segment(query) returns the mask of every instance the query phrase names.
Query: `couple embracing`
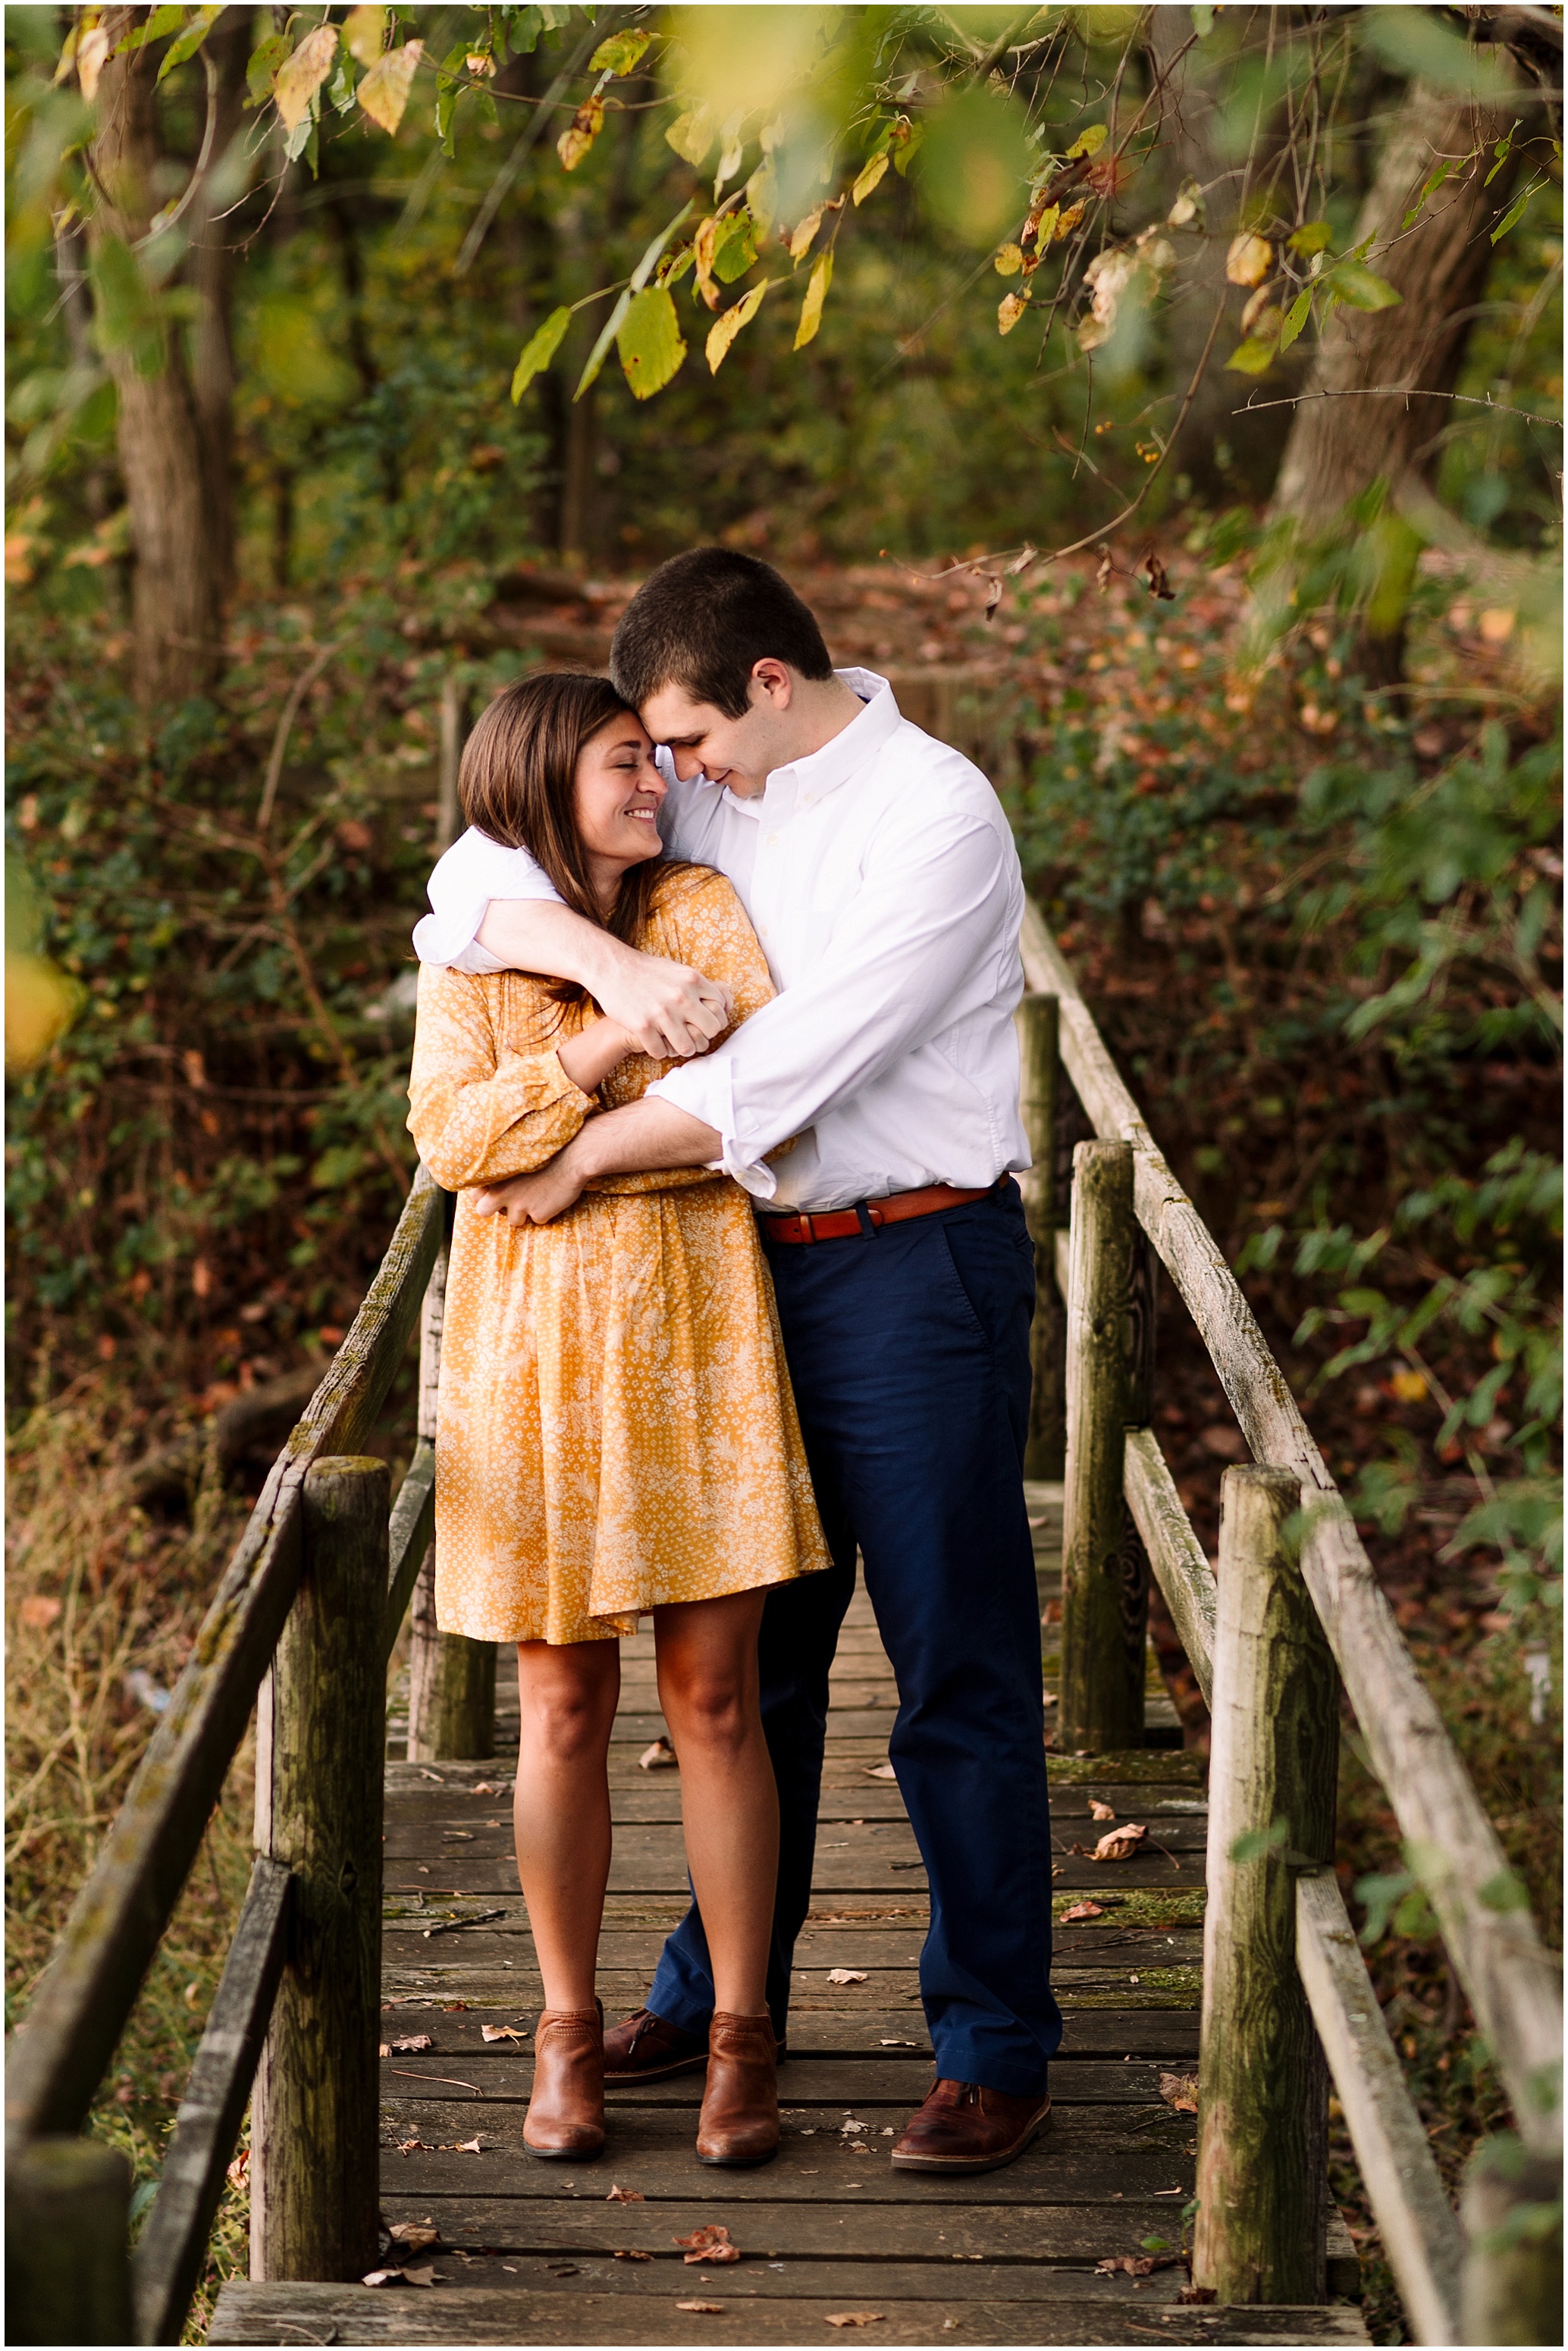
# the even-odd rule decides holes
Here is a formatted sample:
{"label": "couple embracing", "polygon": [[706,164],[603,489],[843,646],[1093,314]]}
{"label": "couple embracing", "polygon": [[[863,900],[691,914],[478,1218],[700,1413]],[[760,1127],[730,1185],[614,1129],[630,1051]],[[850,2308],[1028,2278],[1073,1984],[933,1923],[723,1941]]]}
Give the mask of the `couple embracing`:
{"label": "couple embracing", "polygon": [[[524,2143],[538,2157],[583,2160],[604,2144],[604,2088],[706,2069],[695,2154],[708,2164],[757,2164],[775,2153],[793,1948],[809,1907],[831,1662],[860,1562],[900,1694],[889,1751],[929,1879],[931,1918],[919,1971],[937,2080],[891,2152],[899,2169],[977,2172],[1011,2161],[1039,2133],[1061,2020],[1050,1988],[1051,1873],[1037,1598],[1020,1470],[1029,1407],[1033,1256],[1013,1171],[1027,1167],[1012,1012],[1021,990],[1019,865],[1003,810],[975,767],[902,718],[885,680],[832,667],[815,617],[772,568],[740,552],[702,548],[663,565],[632,601],[613,637],[610,678],[538,674],[497,695],[465,748],[460,787],[469,830],[438,865],[415,940],[422,964],[409,1126],[435,1179],[460,1195],[450,1253],[437,1446],[436,1601],[444,1631],[517,1644],[521,1729],[515,1804],[517,1863],[545,1991]],[[692,1908],[665,1943],[644,2009],[606,2030],[594,1981],[611,1844],[607,1753],[619,1688],[619,1638],[653,1614],[660,1700],[678,1752]]]}

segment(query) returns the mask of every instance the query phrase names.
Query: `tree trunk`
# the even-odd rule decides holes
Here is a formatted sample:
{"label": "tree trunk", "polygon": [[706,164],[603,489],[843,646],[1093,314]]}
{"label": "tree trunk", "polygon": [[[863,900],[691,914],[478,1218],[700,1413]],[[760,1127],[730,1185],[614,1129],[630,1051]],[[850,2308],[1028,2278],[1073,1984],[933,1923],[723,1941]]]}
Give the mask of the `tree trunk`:
{"label": "tree trunk", "polygon": [[[222,613],[232,581],[233,538],[231,473],[232,364],[227,338],[228,255],[214,223],[197,221],[192,277],[204,296],[190,366],[175,335],[166,334],[161,358],[113,333],[100,301],[98,315],[100,345],[118,393],[117,447],[130,510],[134,561],[132,611],[137,696],[150,705],[211,684],[222,663]],[[99,85],[93,165],[107,201],[89,218],[89,242],[100,263],[112,240],[132,248],[146,235],[157,204],[158,167],[164,160],[156,99],[157,51],[145,48],[107,60]],[[245,62],[244,17],[231,35],[225,32],[215,61],[221,135],[226,107],[236,127]],[[135,12],[120,8],[108,19],[111,47],[129,27]]]}
{"label": "tree trunk", "polygon": [[[1396,492],[1405,477],[1430,475],[1453,410],[1445,398],[1354,397],[1381,386],[1442,394],[1456,386],[1491,259],[1488,228],[1508,205],[1518,152],[1485,187],[1495,148],[1512,119],[1416,81],[1409,88],[1352,238],[1356,247],[1372,239],[1369,261],[1401,294],[1399,305],[1373,313],[1337,308],[1322,336],[1283,457],[1272,510],[1314,532],[1333,528],[1348,505],[1381,478]],[[1434,193],[1414,234],[1402,234],[1402,225],[1439,159],[1471,156],[1478,159]]]}
{"label": "tree trunk", "polygon": [[241,176],[248,177],[249,162],[242,163],[246,75],[253,27],[246,9],[229,8],[211,31],[204,52],[216,75],[216,118],[210,168],[191,208],[191,249],[187,274],[201,300],[191,335],[191,385],[201,450],[208,554],[218,611],[225,610],[235,585],[234,410],[235,373],[230,319],[235,247],[232,221],[217,216],[229,212],[241,192]]}

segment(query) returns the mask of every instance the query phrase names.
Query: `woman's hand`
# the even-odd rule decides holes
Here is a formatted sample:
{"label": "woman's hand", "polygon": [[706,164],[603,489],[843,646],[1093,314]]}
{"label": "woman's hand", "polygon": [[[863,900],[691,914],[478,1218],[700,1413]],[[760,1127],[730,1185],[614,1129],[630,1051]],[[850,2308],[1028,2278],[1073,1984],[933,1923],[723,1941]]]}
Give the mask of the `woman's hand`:
{"label": "woman's hand", "polygon": [[514,1226],[548,1224],[574,1206],[580,1196],[587,1177],[571,1165],[570,1146],[543,1168],[483,1187],[471,1196],[474,1213],[479,1217],[499,1216]]}
{"label": "woman's hand", "polygon": [[636,1039],[618,1021],[605,1019],[595,1020],[582,1031],[559,1045],[556,1057],[568,1078],[585,1093],[592,1094],[621,1062],[640,1050]]}

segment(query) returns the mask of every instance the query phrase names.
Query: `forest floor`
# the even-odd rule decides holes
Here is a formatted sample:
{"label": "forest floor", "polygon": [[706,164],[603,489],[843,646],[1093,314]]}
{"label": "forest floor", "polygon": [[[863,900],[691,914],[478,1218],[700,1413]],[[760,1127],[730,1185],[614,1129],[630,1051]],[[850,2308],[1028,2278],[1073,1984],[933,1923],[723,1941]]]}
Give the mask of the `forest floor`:
{"label": "forest floor", "polygon": [[[988,616],[983,576],[923,580],[891,564],[799,578],[836,658],[890,674],[908,716],[971,750],[995,777],[1017,829],[1028,874],[1154,1132],[1233,1262],[1263,1228],[1314,1214],[1367,1228],[1390,1196],[1403,1158],[1436,1147],[1375,1048],[1340,1045],[1333,1023],[1354,940],[1302,945],[1290,923],[1317,848],[1294,818],[1309,772],[1336,757],[1401,758],[1435,776],[1492,712],[1527,743],[1548,723],[1509,674],[1503,622],[1432,577],[1411,656],[1411,699],[1391,722],[1327,625],[1257,673],[1236,660],[1246,594],[1239,564],[1216,563],[1199,526],[1189,554],[1167,557],[1177,598],[1158,602],[1140,578],[1064,565]],[[268,1444],[223,1477],[212,1444],[216,1416],[238,1398],[323,1362],[350,1317],[393,1219],[390,1168],[364,1152],[352,1181],[323,1181],[323,1102],[334,1076],[318,1042],[190,980],[222,966],[202,930],[213,872],[167,885],[180,940],[140,998],[158,1049],[102,1052],[84,1090],[68,1040],[57,1087],[77,1084],[87,1107],[47,1125],[37,1158],[66,1218],[117,1180],[147,1218],[255,1159],[282,1169],[252,1214],[225,1217],[155,1278],[110,1267],[109,1238],[86,1301],[64,1308],[19,1280],[8,1523],[9,2001],[19,2008],[143,1747],[244,1517]],[[441,677],[455,663],[477,684],[527,660],[599,667],[632,583],[538,570],[488,583],[460,573],[349,589],[241,615],[221,739],[191,790],[252,802],[285,693],[308,652],[377,595],[377,653],[350,690],[324,678],[307,698],[278,803],[291,825],[334,790],[333,744],[355,740],[358,782],[334,820],[345,879],[333,900],[300,898],[297,930],[347,1066],[374,1067],[394,1105],[404,1046],[382,1005],[406,962],[433,835]],[[1419,1505],[1393,1533],[1363,1520],[1378,1574],[1552,1941],[1561,1944],[1560,1671],[1552,1634],[1506,1609],[1494,1551],[1445,1552],[1476,1492],[1465,1463],[1435,1455],[1436,1402],[1379,1364],[1324,1385],[1329,1338],[1295,1335],[1314,1291],[1280,1264],[1248,1274],[1247,1290],[1334,1472],[1348,1485],[1402,1433],[1422,1459]],[[152,2181],[237,1908],[250,1845],[244,1770],[237,1770],[104,2092],[98,2121]],[[1446,2179],[1507,2109],[1438,1939],[1415,1922],[1374,1942],[1367,1956]],[[1185,1504],[1212,1552],[1222,1470],[1246,1452],[1207,1357],[1167,1283],[1161,1297],[1157,1426]],[[1479,1154],[1511,1134],[1554,1151],[1558,1073],[1501,1049],[1458,1072],[1457,1097]],[[64,753],[50,749],[14,818],[66,935],[92,886]],[[63,624],[24,647],[12,669],[13,734],[47,747],[62,704],[124,648]],[[1400,1867],[1397,1828],[1346,1714],[1338,1868],[1346,1886]],[[1403,2341],[1403,2322],[1342,2126],[1336,2128],[1334,2184],[1366,2261],[1373,2338]],[[94,725],[102,860],[144,762]],[[165,1176],[112,1176],[116,1138],[157,1082]],[[137,1463],[182,1435],[194,1439],[185,1495],[135,1501]],[[204,2303],[244,2259],[244,2161],[224,2209]],[[1190,1673],[1168,1639],[1161,1659],[1194,1750],[1207,1729]],[[388,1413],[384,1449],[407,1454],[408,1394]]]}

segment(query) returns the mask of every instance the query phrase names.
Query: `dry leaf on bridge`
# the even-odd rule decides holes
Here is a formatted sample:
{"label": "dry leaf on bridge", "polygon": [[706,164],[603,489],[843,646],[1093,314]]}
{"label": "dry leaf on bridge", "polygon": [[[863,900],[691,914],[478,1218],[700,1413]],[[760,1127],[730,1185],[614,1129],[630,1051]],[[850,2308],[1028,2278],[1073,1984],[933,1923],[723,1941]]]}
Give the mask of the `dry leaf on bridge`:
{"label": "dry leaf on bridge", "polygon": [[393,2040],[388,2045],[390,2052],[407,2053],[433,2050],[434,2045],[432,2036],[426,2033],[406,2035]]}
{"label": "dry leaf on bridge", "polygon": [[653,2258],[651,2252],[636,2249],[619,2249],[614,2252],[613,2259],[639,2262],[651,2262]]}
{"label": "dry leaf on bridge", "polygon": [[1086,1900],[1065,1910],[1061,1916],[1060,1923],[1071,1923],[1103,1917],[1105,1913],[1103,1906],[1090,1900]]}
{"label": "dry leaf on bridge", "polygon": [[392,2225],[388,2232],[392,2240],[407,2252],[417,2253],[436,2246],[440,2241],[440,2231],[431,2220],[407,2221]]}
{"label": "dry leaf on bridge", "polygon": [[1145,2277],[1157,2270],[1176,2265],[1181,2256],[1175,2254],[1156,2255],[1124,2255],[1104,2258],[1097,2263],[1095,2273],[1108,2276],[1122,2273],[1135,2277]]}
{"label": "dry leaf on bridge", "polygon": [[483,2040],[486,2043],[520,2043],[528,2037],[527,2029],[508,2025],[497,2026],[486,2023],[481,2026]]}
{"label": "dry leaf on bridge", "polygon": [[873,2311],[826,2314],[824,2321],[827,2325],[837,2327],[858,2326],[884,2322],[884,2314]]}
{"label": "dry leaf on bridge", "polygon": [[1195,2076],[1162,2072],[1159,2076],[1158,2085],[1161,2097],[1177,2112],[1197,2113],[1197,2081]]}
{"label": "dry leaf on bridge", "polygon": [[1099,1822],[1113,1821],[1116,1817],[1114,1807],[1099,1800],[1092,1798],[1088,1801],[1092,1818]]}
{"label": "dry leaf on bridge", "polygon": [[607,2194],[605,2200],[623,2204],[640,2203],[647,2200],[643,2192],[622,2187],[617,2182]]}
{"label": "dry leaf on bridge", "polygon": [[692,2300],[678,2301],[675,2307],[684,2312],[708,2314],[722,2314],[725,2306],[717,2303]]}
{"label": "dry leaf on bridge", "polygon": [[661,1736],[641,1753],[638,1759],[639,1768],[647,1771],[678,1767],[678,1760],[667,1738]]}
{"label": "dry leaf on bridge", "polygon": [[862,1983],[868,1980],[866,1971],[850,1970],[842,1968],[834,1968],[827,1972],[827,1980],[831,1984],[841,1985]]}
{"label": "dry leaf on bridge", "polygon": [[710,2222],[684,2237],[675,2237],[671,2241],[684,2252],[685,2265],[737,2262],[741,2257],[739,2249],[731,2242],[727,2226]]}
{"label": "dry leaf on bridge", "polygon": [[1131,1859],[1147,1834],[1146,1827],[1143,1824],[1123,1823],[1101,1838],[1094,1848],[1092,1859],[1102,1862],[1119,1862]]}

